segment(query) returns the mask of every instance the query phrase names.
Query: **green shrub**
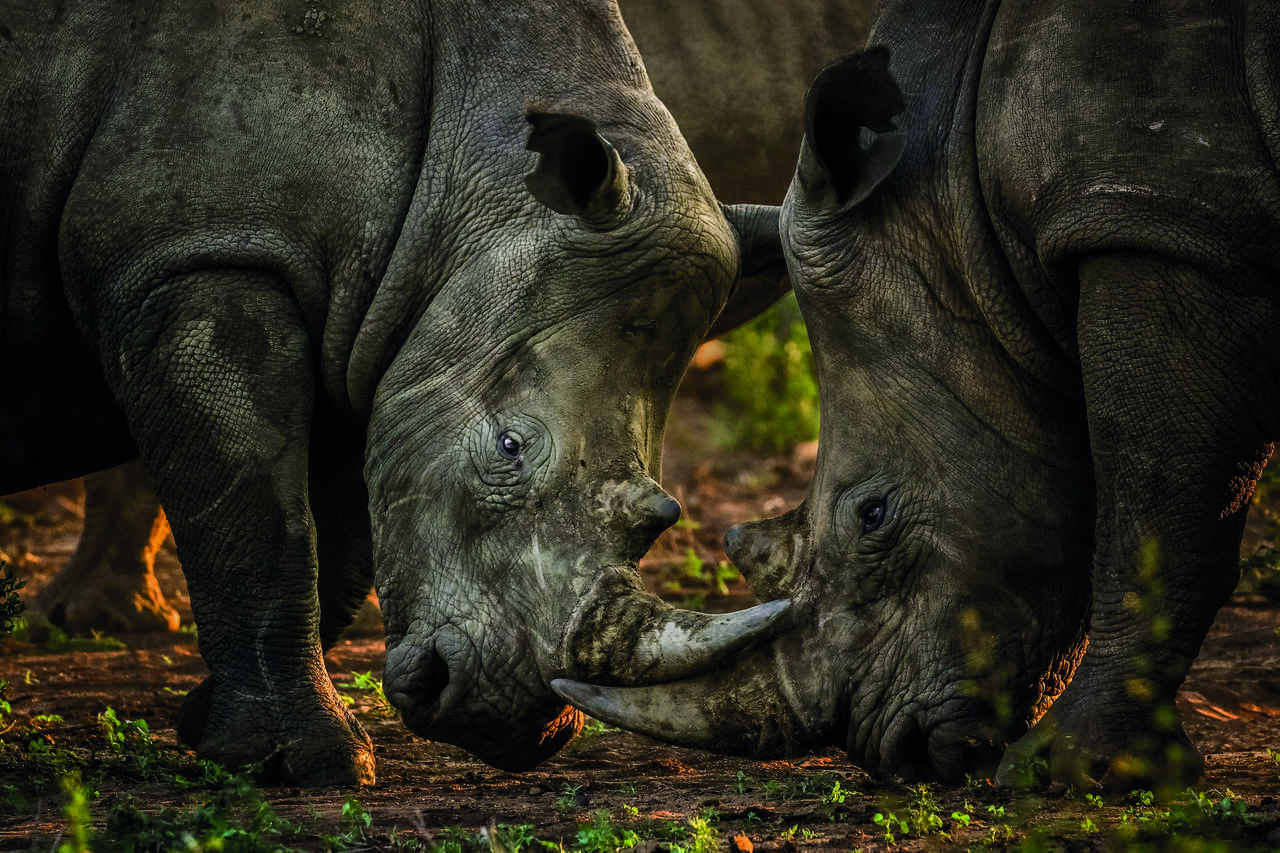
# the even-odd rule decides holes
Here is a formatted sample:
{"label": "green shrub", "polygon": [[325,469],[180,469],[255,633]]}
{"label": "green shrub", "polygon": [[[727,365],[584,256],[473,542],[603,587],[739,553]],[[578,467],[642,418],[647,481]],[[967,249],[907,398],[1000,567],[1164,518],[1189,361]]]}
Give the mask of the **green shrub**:
{"label": "green shrub", "polygon": [[[13,631],[17,620],[24,608],[24,604],[17,591],[25,585],[25,581],[18,578],[15,571],[8,563],[0,561],[0,641]],[[12,711],[6,696],[8,681],[0,681],[0,727],[4,724],[5,719]]]}
{"label": "green shrub", "polygon": [[726,398],[717,409],[717,429],[719,441],[728,446],[747,450],[776,453],[784,451],[798,443],[817,439],[819,418],[818,390],[807,333],[793,294],[789,294],[767,312],[724,337],[724,377]]}
{"label": "green shrub", "polygon": [[25,581],[18,578],[14,569],[7,563],[0,561],[0,636],[7,635],[13,631],[16,621],[24,609],[24,604],[18,594],[18,590],[25,586]]}

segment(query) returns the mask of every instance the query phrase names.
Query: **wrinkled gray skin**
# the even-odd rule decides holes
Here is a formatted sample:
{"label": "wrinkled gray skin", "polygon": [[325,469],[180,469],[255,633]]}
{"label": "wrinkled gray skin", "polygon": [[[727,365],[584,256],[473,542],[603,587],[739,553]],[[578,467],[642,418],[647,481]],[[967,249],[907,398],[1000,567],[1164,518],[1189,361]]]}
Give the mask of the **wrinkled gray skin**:
{"label": "wrinkled gray skin", "polygon": [[673,611],[640,591],[634,562],[680,509],[654,482],[667,407],[687,360],[723,308],[739,270],[777,258],[776,212],[721,209],[648,81],[615,7],[604,0],[551,0],[505,6],[443,2],[305,12],[276,4],[79,4],[73,13],[41,3],[7,5],[0,20],[0,232],[4,237],[0,284],[0,493],[102,469],[140,453],[175,532],[210,677],[185,703],[178,733],[204,756],[233,766],[262,760],[277,777],[306,785],[373,781],[372,745],[333,689],[321,657],[376,579],[387,629],[386,691],[415,732],[460,744],[500,767],[529,767],[561,747],[580,720],[547,686],[563,675],[628,685],[693,673],[768,627],[778,604],[727,618]]}
{"label": "wrinkled gray skin", "polygon": [[762,755],[839,743],[862,765],[885,776],[957,778],[987,768],[1008,741],[997,780],[1021,785],[1033,759],[1045,758],[1051,778],[1079,786],[1173,786],[1194,779],[1202,765],[1178,721],[1173,699],[1217,610],[1237,582],[1239,544],[1251,493],[1280,431],[1280,365],[1274,339],[1280,324],[1280,112],[1280,11],[1264,3],[886,3],[870,40],[893,52],[869,51],[824,71],[807,95],[804,145],[782,220],[787,261],[816,354],[822,398],[821,450],[809,497],[791,514],[731,530],[726,547],[760,596],[793,595],[794,628],[714,677],[628,691],[557,681],[561,693],[596,716],[687,744]]}
{"label": "wrinkled gray skin", "polygon": [[[864,41],[875,12],[876,0],[806,0],[784,4],[755,0],[624,0],[621,13],[642,55],[655,92],[674,117],[719,200],[780,205],[794,172],[795,152],[800,134],[803,93],[820,68]],[[68,631],[80,634],[95,630],[114,633],[171,629],[179,616],[163,596],[153,571],[154,554],[167,528],[144,467],[136,462],[85,477],[86,511],[83,535],[68,566],[43,588],[31,606]],[[739,290],[756,287],[765,300],[788,282],[775,276],[739,282]],[[721,313],[712,334],[741,323],[744,311]],[[757,46],[765,42],[804,45],[805,49],[761,52]],[[726,74],[733,74],[733,98],[727,98],[722,84]],[[760,303],[735,298],[734,305],[749,311]]]}

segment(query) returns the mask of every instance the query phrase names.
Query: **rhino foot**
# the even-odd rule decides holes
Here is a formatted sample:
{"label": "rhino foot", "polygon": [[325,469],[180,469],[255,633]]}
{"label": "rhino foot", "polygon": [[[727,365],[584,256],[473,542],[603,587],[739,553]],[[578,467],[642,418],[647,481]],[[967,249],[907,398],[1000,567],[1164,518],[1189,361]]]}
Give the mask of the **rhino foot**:
{"label": "rhino foot", "polygon": [[177,733],[182,741],[194,747],[199,757],[236,769],[253,766],[261,782],[306,787],[367,785],[375,782],[375,766],[372,743],[362,726],[344,706],[331,684],[317,696],[313,688],[276,695],[269,699],[247,696],[239,691],[221,689],[212,676],[187,695],[179,714]]}
{"label": "rhino foot", "polygon": [[1072,702],[1066,693],[1029,732],[1007,748],[995,777],[997,787],[1019,790],[1040,789],[1052,783],[1066,784],[1082,791],[1105,790],[1109,791],[1150,790],[1160,794],[1177,793],[1196,783],[1203,771],[1203,758],[1186,736],[1174,706],[1128,702],[1120,709],[1105,710],[1103,703]]}
{"label": "rhino foot", "polygon": [[111,634],[177,630],[180,624],[180,613],[165,599],[154,574],[150,570],[140,573],[113,572],[108,569],[97,571],[77,571],[73,562],[57,575],[32,599],[31,607],[70,634],[87,634],[95,631]]}

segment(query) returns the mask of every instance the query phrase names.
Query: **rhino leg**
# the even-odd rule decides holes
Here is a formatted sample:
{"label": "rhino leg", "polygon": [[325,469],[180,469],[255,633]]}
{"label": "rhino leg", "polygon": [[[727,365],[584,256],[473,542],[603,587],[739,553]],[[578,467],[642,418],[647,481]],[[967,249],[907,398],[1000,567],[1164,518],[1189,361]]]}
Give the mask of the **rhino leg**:
{"label": "rhino leg", "polygon": [[139,460],[88,476],[85,480],[85,525],[71,561],[33,598],[32,609],[44,615],[49,621],[76,635],[90,632],[123,633],[176,630],[180,621],[178,611],[165,600],[154,572],[154,560],[170,529],[156,498],[150,476]]}
{"label": "rhino leg", "polygon": [[[1223,289],[1198,271],[1166,259],[1135,255],[1105,255],[1082,264],[1079,344],[1094,453],[1098,496],[1089,647],[1071,684],[1035,727],[1006,753],[997,780],[1014,785],[1030,782],[1025,771],[1036,758],[1046,759],[1051,778],[1085,789],[1093,786],[1179,789],[1196,781],[1204,763],[1184,732],[1173,701],[1218,610],[1237,584],[1240,540],[1250,498],[1271,450],[1266,433],[1277,425],[1275,367],[1264,352],[1246,352],[1244,342],[1268,340],[1280,317],[1255,305],[1247,317],[1222,312]],[[1256,282],[1240,281],[1243,293]]]}
{"label": "rhino leg", "polygon": [[315,384],[313,348],[297,303],[278,277],[246,269],[224,269],[171,277],[145,298],[125,293],[128,304],[147,306],[127,328],[103,330],[108,375],[155,481],[177,541],[209,678],[185,703],[178,730],[201,756],[232,766],[261,761],[283,781],[307,785],[367,783],[374,780],[372,746],[368,736],[344,706],[325,669],[321,651],[316,534],[308,499],[309,435]]}

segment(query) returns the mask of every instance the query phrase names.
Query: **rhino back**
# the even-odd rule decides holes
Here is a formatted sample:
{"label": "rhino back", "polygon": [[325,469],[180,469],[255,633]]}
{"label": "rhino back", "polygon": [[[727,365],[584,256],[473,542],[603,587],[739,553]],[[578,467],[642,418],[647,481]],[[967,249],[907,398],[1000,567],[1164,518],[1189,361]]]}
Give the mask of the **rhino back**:
{"label": "rhino back", "polygon": [[781,203],[790,182],[802,133],[801,112],[806,86],[823,66],[864,45],[876,8],[877,0],[801,0],[786,3],[752,0],[621,0],[622,13],[644,58],[655,91],[671,111],[718,197],[728,202]]}
{"label": "rhino back", "polygon": [[[1040,3],[1015,9],[1003,6],[996,16],[984,62],[977,132],[980,170],[987,176],[988,203],[1006,220],[1010,231],[1035,236],[1035,249],[1050,265],[1079,251],[1136,248],[1221,264],[1244,258],[1280,270],[1280,250],[1270,238],[1280,221],[1276,99],[1280,89],[1276,52],[1280,18],[1272,2],[1225,4],[1202,0],[1169,0],[1159,3],[1115,3],[1099,9],[1082,4]],[[1067,25],[1088,18],[1087,28]]]}

